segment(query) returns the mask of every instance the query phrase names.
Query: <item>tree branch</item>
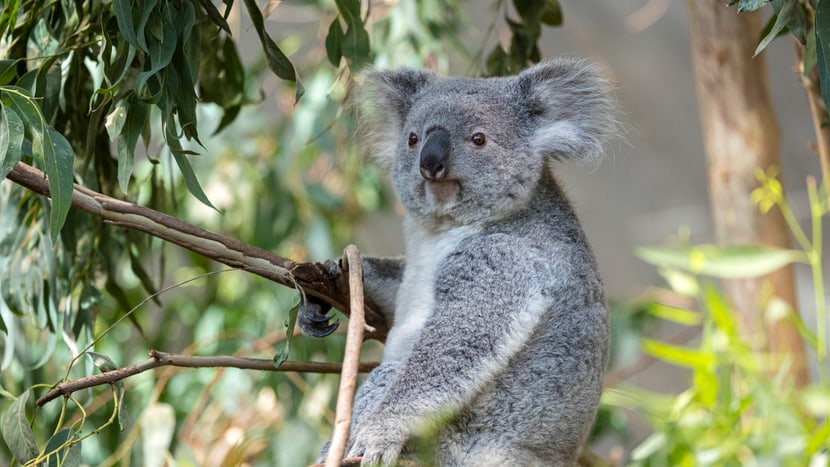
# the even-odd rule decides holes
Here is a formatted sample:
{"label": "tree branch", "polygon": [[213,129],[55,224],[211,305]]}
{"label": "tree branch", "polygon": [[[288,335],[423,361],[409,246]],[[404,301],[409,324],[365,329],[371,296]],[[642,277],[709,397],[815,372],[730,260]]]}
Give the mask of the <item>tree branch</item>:
{"label": "tree branch", "polygon": [[[134,375],[163,366],[169,366],[191,368],[204,368],[227,367],[263,371],[326,373],[340,373],[342,366],[336,363],[286,361],[276,367],[272,359],[263,359],[226,356],[198,356],[175,354],[153,350],[149,350],[150,359],[122,368],[74,380],[61,383],[37,400],[37,405],[41,406],[61,396],[66,396],[83,389],[105,384],[110,384]],[[372,362],[358,364],[358,372],[367,372],[376,367],[378,363]]]}
{"label": "tree branch", "polygon": [[[107,223],[144,232],[229,266],[250,272],[289,287],[300,289],[305,293],[321,299],[333,307],[345,313],[349,312],[349,295],[344,278],[331,279],[321,263],[299,263],[279,256],[269,251],[200,228],[164,213],[107,196],[75,184],[72,199],[72,206],[102,219]],[[43,196],[50,196],[47,180],[41,171],[26,164],[19,163],[7,176],[8,179]],[[383,341],[389,328],[375,305],[369,301],[366,305],[366,321],[373,328],[366,337]]]}
{"label": "tree branch", "polygon": [[351,423],[353,403],[357,381],[360,351],[365,327],[363,312],[363,276],[362,265],[358,249],[353,245],[348,245],[345,250],[345,263],[348,268],[348,277],[351,303],[350,308],[352,312],[348,326],[343,365],[337,400],[335,421],[333,431],[332,439],[325,462],[325,467],[336,467],[340,465],[347,445]]}

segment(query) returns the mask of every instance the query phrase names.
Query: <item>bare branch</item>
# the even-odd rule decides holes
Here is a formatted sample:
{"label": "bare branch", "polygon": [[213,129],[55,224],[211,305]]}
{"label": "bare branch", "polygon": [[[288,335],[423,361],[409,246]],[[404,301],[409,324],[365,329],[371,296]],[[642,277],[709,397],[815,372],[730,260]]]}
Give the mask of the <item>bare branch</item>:
{"label": "bare branch", "polygon": [[[77,391],[104,384],[111,384],[131,376],[153,369],[164,366],[170,366],[192,368],[204,368],[227,367],[263,371],[326,373],[340,373],[342,367],[338,363],[285,361],[276,368],[272,359],[262,359],[227,356],[198,356],[175,354],[153,350],[149,352],[151,359],[122,368],[74,380],[61,383],[37,400],[37,405],[41,406],[61,396],[67,396]],[[359,363],[358,372],[367,372],[376,367],[377,362]]]}
{"label": "bare branch", "polygon": [[352,416],[352,409],[357,380],[360,352],[365,325],[363,313],[363,276],[362,265],[357,247],[353,245],[348,245],[344,253],[348,270],[351,315],[348,326],[343,365],[336,409],[336,415],[332,438],[325,463],[326,467],[336,467],[341,464],[348,440]]}
{"label": "bare branch", "polygon": [[[75,184],[72,199],[72,206],[103,219],[107,223],[144,232],[235,268],[250,272],[289,287],[302,289],[305,293],[321,299],[338,310],[348,313],[348,289],[342,281],[329,277],[321,263],[299,263],[279,256],[269,251],[200,228],[158,211],[113,198]],[[43,196],[50,196],[47,180],[40,170],[19,162],[16,167],[7,175],[8,179]],[[366,304],[366,318],[373,330],[367,333],[368,338],[384,340],[389,327],[372,302]]]}

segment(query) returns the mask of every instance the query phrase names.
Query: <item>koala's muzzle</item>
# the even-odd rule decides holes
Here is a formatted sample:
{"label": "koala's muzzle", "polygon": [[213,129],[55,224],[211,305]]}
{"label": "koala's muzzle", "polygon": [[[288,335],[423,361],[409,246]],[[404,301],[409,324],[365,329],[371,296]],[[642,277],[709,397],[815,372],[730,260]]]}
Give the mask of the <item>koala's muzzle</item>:
{"label": "koala's muzzle", "polygon": [[420,172],[423,178],[429,181],[440,181],[446,177],[448,170],[448,162],[451,152],[451,144],[450,135],[448,131],[442,128],[436,128],[428,133],[420,154]]}

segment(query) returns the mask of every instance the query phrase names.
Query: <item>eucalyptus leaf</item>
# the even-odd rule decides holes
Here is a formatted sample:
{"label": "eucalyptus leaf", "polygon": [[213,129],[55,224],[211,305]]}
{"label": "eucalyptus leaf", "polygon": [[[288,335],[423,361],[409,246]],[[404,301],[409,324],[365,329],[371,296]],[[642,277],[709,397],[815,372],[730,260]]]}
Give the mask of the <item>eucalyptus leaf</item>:
{"label": "eucalyptus leaf", "polygon": [[300,81],[298,80],[296,72],[292,63],[267,33],[265,29],[262,13],[259,9],[255,0],[244,0],[244,3],[263,47],[268,68],[279,77],[285,80],[296,82],[295,102],[299,101],[304,93],[304,89]]}
{"label": "eucalyptus leaf", "polygon": [[734,246],[720,248],[710,245],[689,247],[641,247],[636,249],[636,255],[646,262],[658,266],[678,269],[694,273],[722,278],[751,278],[763,276],[795,262],[805,262],[804,253],[796,250],[784,249],[758,245]]}
{"label": "eucalyptus leaf", "polygon": [[67,428],[57,432],[50,438],[45,447],[44,452],[48,456],[46,466],[49,467],[75,467],[81,465],[81,442],[74,430]]}
{"label": "eucalyptus leaf", "polygon": [[17,60],[0,60],[0,86],[6,85],[12,81],[16,75],[17,69]]}
{"label": "eucalyptus leaf", "polygon": [[106,355],[88,350],[87,354],[95,366],[102,372],[106,372],[113,371],[118,369],[117,365],[113,362],[111,358]]}
{"label": "eucalyptus leaf", "polygon": [[[749,12],[754,11],[766,5],[771,0],[738,0],[738,12]],[[733,4],[733,2],[729,4]]]}
{"label": "eucalyptus leaf", "polygon": [[4,179],[21,159],[21,149],[24,136],[24,126],[22,120],[12,108],[0,105],[0,180]]}
{"label": "eucalyptus leaf", "polygon": [[50,216],[50,233],[53,244],[56,240],[71,207],[72,195],[74,187],[74,176],[73,172],[74,152],[68,140],[62,135],[48,126],[41,136],[44,141],[39,145],[33,140],[33,152],[39,146],[41,150],[50,191],[50,195],[52,202]]}
{"label": "eucalyptus leaf", "polygon": [[138,48],[139,45],[133,21],[131,9],[130,0],[112,0],[112,10],[118,23],[118,29],[122,37],[132,46]]}
{"label": "eucalyptus leaf", "polygon": [[715,354],[695,349],[677,346],[649,339],[643,339],[642,344],[643,350],[647,353],[657,358],[679,366],[692,368],[707,369],[713,367],[716,362]]}
{"label": "eucalyptus leaf", "polygon": [[19,462],[24,463],[36,457],[39,451],[35,439],[34,434],[30,426],[26,413],[26,405],[32,391],[28,389],[14,400],[0,418],[0,432],[7,446],[11,452]]}
{"label": "eucalyptus leaf", "polygon": [[817,0],[815,8],[815,22],[814,26],[816,37],[816,49],[817,63],[821,88],[822,96],[826,106],[830,109],[830,56],[827,55],[830,53],[830,1],[826,0]]}
{"label": "eucalyptus leaf", "polygon": [[275,355],[273,359],[275,367],[278,367],[289,358],[290,349],[291,343],[294,338],[294,332],[297,320],[298,313],[300,305],[300,300],[304,300],[304,298],[300,297],[296,304],[289,310],[287,322],[285,323],[286,329],[286,338],[281,348]]}
{"label": "eucalyptus leaf", "polygon": [[[764,50],[773,40],[784,32],[788,28],[792,25],[797,31],[800,28],[803,34],[804,27],[803,23],[804,19],[803,11],[797,1],[784,2],[780,11],[774,17],[774,21],[769,29],[759,42],[753,55],[756,56]],[[797,25],[800,17],[801,25]],[[790,28],[791,32],[794,29]]]}
{"label": "eucalyptus leaf", "polygon": [[336,17],[332,22],[329,28],[325,41],[327,56],[331,64],[337,67],[340,63],[343,54],[342,49],[342,44],[344,33],[339,18]]}
{"label": "eucalyptus leaf", "polygon": [[179,168],[186,185],[191,194],[204,204],[218,211],[215,206],[211,203],[202,189],[199,183],[195,173],[180,144],[177,137],[172,129],[172,125],[168,124],[166,130],[166,141]]}
{"label": "eucalyptus leaf", "polygon": [[[228,34],[230,35],[231,33],[229,26],[226,20],[219,12],[215,5],[209,0],[198,0],[203,9],[211,21],[219,27]],[[231,9],[227,6],[226,10],[228,11]]]}

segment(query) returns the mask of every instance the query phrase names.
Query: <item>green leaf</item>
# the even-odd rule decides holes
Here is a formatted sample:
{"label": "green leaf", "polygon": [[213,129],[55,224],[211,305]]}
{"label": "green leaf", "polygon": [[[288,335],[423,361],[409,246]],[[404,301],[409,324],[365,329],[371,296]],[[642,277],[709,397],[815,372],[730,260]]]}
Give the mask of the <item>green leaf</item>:
{"label": "green leaf", "polygon": [[204,204],[218,211],[215,206],[211,203],[202,189],[199,183],[195,173],[180,144],[177,137],[172,129],[172,124],[168,123],[165,130],[166,138],[167,143],[184,179],[186,186],[191,194]]}
{"label": "green leaf", "polygon": [[[273,359],[275,367],[279,367],[282,363],[288,359],[290,351],[290,346],[293,339],[300,303],[299,299],[296,304],[289,310],[289,314],[287,322],[285,323],[286,327],[286,338],[282,347],[275,355]],[[304,297],[300,297],[300,300],[304,300]]]}
{"label": "green leaf", "polygon": [[159,0],[145,0],[138,3],[142,9],[140,18],[136,28],[139,46],[146,54],[149,50],[147,45],[145,29],[147,25],[149,18],[155,7],[158,1]]}
{"label": "green leaf", "polygon": [[43,452],[48,456],[46,466],[49,467],[73,467],[81,465],[81,442],[78,438],[74,430],[68,428],[59,431],[49,439]]}
{"label": "green leaf", "polygon": [[173,13],[169,7],[163,12],[151,16],[148,25],[152,29],[156,29],[160,31],[150,35],[148,45],[149,50],[148,57],[151,65],[149,69],[138,74],[135,86],[136,92],[144,100],[151,100],[164,89],[155,92],[148,89],[148,80],[156,75],[163,69],[169,65],[176,49],[178,35],[173,23]]}
{"label": "green leaf", "polygon": [[506,53],[500,45],[496,45],[486,59],[486,69],[488,76],[503,76],[508,74],[509,59]]}
{"label": "green leaf", "polygon": [[371,54],[370,47],[370,41],[368,33],[362,25],[350,25],[343,36],[341,46],[342,55],[348,59],[352,68],[359,69],[369,62]]}
{"label": "green leaf", "polygon": [[547,0],[545,3],[545,7],[542,13],[541,21],[545,24],[551,26],[561,26],[563,23],[563,15],[561,7],[558,0]]}
{"label": "green leaf", "polygon": [[702,352],[700,350],[676,346],[649,339],[642,339],[642,346],[644,351],[657,358],[679,366],[692,368],[707,369],[712,367],[716,364],[716,359],[714,354]]}
{"label": "green leaf", "polygon": [[648,263],[659,266],[684,270],[697,274],[707,275],[722,278],[750,278],[759,277],[775,271],[791,263],[805,261],[804,252],[758,245],[734,246],[720,248],[710,245],[689,247],[641,247],[636,249],[636,255]]}
{"label": "green leaf", "polygon": [[41,150],[45,170],[52,200],[50,218],[50,235],[54,243],[55,242],[70,210],[74,183],[73,165],[74,161],[74,152],[68,140],[61,134],[48,126],[45,132],[41,135],[42,143],[37,140],[33,141],[33,154]]}
{"label": "green leaf", "polygon": [[342,44],[344,33],[338,16],[332,22],[329,28],[325,41],[325,45],[328,59],[335,67],[339,66],[343,54],[342,49]]}
{"label": "green leaf", "polygon": [[100,353],[90,351],[86,353],[90,358],[95,366],[102,372],[107,372],[116,370],[118,368],[116,364],[112,361],[112,359],[105,355]]}
{"label": "green leaf", "polygon": [[826,106],[830,109],[830,56],[826,55],[830,52],[830,0],[817,0],[815,11],[815,19],[816,47],[817,61],[821,91]]}
{"label": "green leaf", "polygon": [[296,83],[295,103],[304,95],[304,89],[297,77],[296,72],[292,63],[271,38],[265,30],[264,22],[262,14],[254,0],[243,0],[253,24],[262,44],[265,54],[266,62],[270,70],[284,80],[292,81]]}
{"label": "green leaf", "polygon": [[34,434],[29,424],[26,414],[26,404],[31,393],[31,389],[28,389],[12,402],[0,419],[0,431],[7,446],[11,452],[19,462],[24,463],[36,457],[39,451],[35,439]]}
{"label": "green leaf", "polygon": [[754,53],[755,56],[762,52],[773,40],[784,32],[787,27],[797,38],[800,31],[801,35],[800,40],[804,38],[805,20],[804,13],[800,5],[797,1],[790,1],[784,3],[780,11],[770,19],[771,25],[768,30],[765,26],[763,35]]}
{"label": "green leaf", "polygon": [[709,284],[705,284],[703,290],[703,301],[706,308],[715,325],[729,337],[738,337],[738,330],[737,321],[732,309],[717,289]]}
{"label": "green leaf", "polygon": [[[226,20],[219,12],[215,5],[209,0],[198,0],[200,4],[211,21],[219,27],[229,35],[231,34],[229,26]],[[230,5],[225,9],[230,11]]]}
{"label": "green leaf", "polygon": [[694,311],[681,308],[658,303],[653,303],[648,308],[649,313],[659,318],[675,322],[680,324],[692,326],[701,324],[703,320],[700,314]]}
{"label": "green leaf", "polygon": [[130,0],[112,0],[112,8],[118,24],[118,29],[120,32],[122,37],[133,47],[138,48],[139,46],[138,40],[134,26],[130,4]]}
{"label": "green leaf", "polygon": [[[738,0],[738,12],[749,12],[754,11],[766,5],[771,0]],[[735,3],[733,0],[730,5]]]}
{"label": "green leaf", "polygon": [[0,86],[6,85],[12,81],[16,75],[17,67],[17,60],[0,60]]}
{"label": "green leaf", "polygon": [[24,137],[24,128],[22,120],[12,108],[0,105],[0,180],[4,179],[20,160],[22,144]]}

